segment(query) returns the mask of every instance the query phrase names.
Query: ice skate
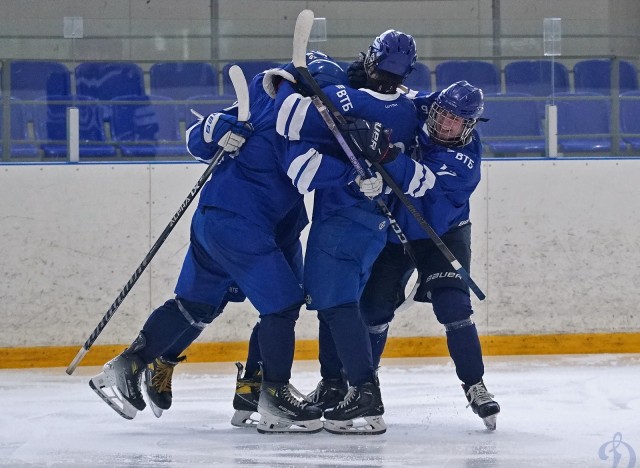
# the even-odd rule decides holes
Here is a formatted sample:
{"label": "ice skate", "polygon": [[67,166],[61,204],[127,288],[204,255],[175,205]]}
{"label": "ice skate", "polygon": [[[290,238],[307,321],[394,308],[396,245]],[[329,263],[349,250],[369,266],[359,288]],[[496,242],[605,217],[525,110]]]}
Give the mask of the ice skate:
{"label": "ice skate", "polygon": [[144,390],[147,395],[150,407],[157,418],[161,417],[163,410],[167,410],[171,407],[172,401],[172,377],[175,366],[186,359],[186,356],[182,356],[173,361],[167,360],[161,357],[155,359],[152,363],[147,366],[144,376]]}
{"label": "ice skate", "polygon": [[260,388],[262,381],[262,377],[261,372],[256,372],[253,376],[242,378],[243,366],[240,362],[235,362],[238,369],[235,394],[233,401],[233,407],[235,412],[231,420],[231,424],[237,427],[254,428],[258,425],[260,418],[256,414],[258,411],[258,405],[260,394]]}
{"label": "ice skate", "polygon": [[323,410],[336,407],[344,398],[348,391],[348,386],[345,380],[339,378],[334,379],[322,379],[318,384],[315,390],[307,395],[307,399],[310,400],[313,405]]}
{"label": "ice skate", "polygon": [[386,433],[386,424],[383,418],[384,410],[378,382],[368,382],[355,387],[350,387],[345,397],[335,408],[326,410],[324,414],[325,419],[324,428],[329,432],[335,434],[376,435]]}
{"label": "ice skate", "polygon": [[323,424],[321,420],[322,410],[312,405],[291,384],[263,382],[261,388],[258,406],[258,412],[262,415],[256,430],[260,433],[315,433],[322,430]]}
{"label": "ice skate", "polygon": [[492,399],[493,395],[488,392],[482,380],[479,382],[470,386],[463,384],[462,387],[469,403],[467,406],[471,408],[483,421],[487,429],[492,430],[496,430],[496,422],[497,416],[500,411],[500,407],[498,403]]}
{"label": "ice skate", "polygon": [[142,411],[146,407],[140,387],[142,375],[145,369],[145,363],[134,354],[130,354],[126,351],[104,365],[103,372],[91,379],[89,385],[110,407],[125,419],[133,419],[138,411]]}

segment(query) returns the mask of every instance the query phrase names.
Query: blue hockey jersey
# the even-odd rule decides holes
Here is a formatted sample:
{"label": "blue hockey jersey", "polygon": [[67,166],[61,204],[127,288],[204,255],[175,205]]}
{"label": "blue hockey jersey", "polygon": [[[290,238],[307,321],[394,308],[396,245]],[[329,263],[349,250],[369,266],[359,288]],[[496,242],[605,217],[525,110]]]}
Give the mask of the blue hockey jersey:
{"label": "blue hockey jersey", "polygon": [[[440,236],[455,227],[469,223],[470,207],[469,198],[479,183],[481,176],[481,161],[482,147],[477,131],[473,130],[471,143],[459,148],[449,148],[433,143],[425,132],[421,131],[419,164],[414,164],[416,172],[415,179],[422,177],[425,170],[435,176],[432,187],[416,198],[410,198],[410,200],[436,232]],[[409,240],[428,238],[428,234],[418,223],[408,209],[396,199],[392,206],[392,212]],[[384,166],[395,180],[406,176],[408,163],[399,157],[397,160]],[[398,242],[394,235],[388,237],[393,242]],[[411,190],[407,190],[408,195],[414,195]]]}
{"label": "blue hockey jersey", "polygon": [[[282,83],[276,97],[277,122],[276,131],[282,136],[284,149],[281,154],[285,157],[284,165],[287,169],[287,173],[301,194],[315,190],[313,220],[322,220],[338,212],[350,217],[361,216],[363,223],[379,223],[379,214],[375,203],[363,197],[357,186],[349,185],[357,175],[351,164],[309,97],[303,97],[288,83]],[[355,117],[381,122],[386,128],[392,129],[391,140],[407,152],[414,146],[419,123],[414,105],[411,100],[399,93],[387,95],[364,89],[347,88],[341,85],[333,85],[322,89],[346,118]],[[361,167],[367,168],[366,162],[360,160]]]}
{"label": "blue hockey jersey", "polygon": [[[199,206],[212,206],[239,214],[256,224],[271,230],[281,221],[303,197],[295,188],[280,164],[280,160],[277,154],[274,107],[275,101],[265,92],[262,82],[264,73],[259,73],[249,84],[250,122],[254,129],[252,134],[241,148],[237,157],[233,160],[225,157],[212,177],[203,188],[199,200]],[[189,152],[198,159],[205,161],[211,160],[212,155],[218,148],[216,144],[205,144],[202,139],[200,122],[196,122],[187,131],[187,144]],[[237,109],[233,108],[225,111],[237,115]]]}

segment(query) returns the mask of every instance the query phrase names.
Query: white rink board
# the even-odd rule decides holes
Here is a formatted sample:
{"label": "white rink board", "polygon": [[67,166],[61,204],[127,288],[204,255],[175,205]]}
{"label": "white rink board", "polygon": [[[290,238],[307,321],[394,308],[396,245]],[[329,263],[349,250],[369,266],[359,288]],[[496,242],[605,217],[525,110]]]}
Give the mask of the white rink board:
{"label": "white rink board", "polygon": [[[639,332],[637,292],[640,281],[640,215],[637,200],[640,160],[566,160],[491,160],[483,163],[483,181],[473,197],[473,277],[489,298],[482,303],[474,299],[475,319],[482,334]],[[0,260],[0,347],[77,345],[83,343],[118,295],[204,170],[204,164],[82,164],[78,165],[7,165],[0,167],[0,237],[2,241]],[[192,207],[184,216],[100,336],[100,343],[129,344],[151,311],[171,296],[187,246]],[[245,341],[258,314],[249,303],[233,304],[202,334],[200,341]],[[443,334],[428,305],[414,305],[396,318],[391,329],[394,336],[438,336]],[[317,337],[315,313],[302,311],[296,337],[310,339]]]}

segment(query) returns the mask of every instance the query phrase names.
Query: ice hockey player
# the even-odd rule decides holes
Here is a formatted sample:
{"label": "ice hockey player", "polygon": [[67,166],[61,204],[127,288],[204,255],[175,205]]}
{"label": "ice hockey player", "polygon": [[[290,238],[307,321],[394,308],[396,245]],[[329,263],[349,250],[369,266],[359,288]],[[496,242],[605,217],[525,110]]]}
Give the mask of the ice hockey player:
{"label": "ice hockey player", "polygon": [[[290,383],[295,338],[294,328],[304,296],[300,281],[275,239],[278,224],[302,199],[281,167],[274,146],[275,135],[274,102],[265,92],[262,85],[263,74],[259,74],[251,83],[249,92],[251,136],[239,150],[236,158],[225,158],[201,192],[198,206],[192,220],[190,245],[175,289],[176,297],[168,301],[153,312],[130,347],[105,365],[101,374],[89,382],[98,395],[122,416],[129,419],[145,407],[141,389],[141,376],[147,366],[168,350],[178,337],[192,328],[201,328],[211,321],[232,284],[237,284],[260,313],[258,340],[262,365],[262,383],[259,409],[261,419],[258,430],[262,432],[316,432],[322,429],[321,410],[306,402]],[[205,160],[210,159],[215,144],[224,147],[249,136],[247,128],[230,112],[212,114],[186,131],[190,153]],[[221,126],[224,121],[234,127]]]}
{"label": "ice hockey player", "polygon": [[[312,223],[306,250],[304,272],[307,309],[318,311],[320,348],[321,381],[313,394],[314,402],[324,409],[325,429],[332,433],[380,434],[385,432],[384,411],[377,374],[372,362],[368,331],[360,316],[359,301],[373,262],[385,244],[389,222],[373,199],[381,195],[383,188],[381,175],[370,172],[368,177],[359,176],[311,100],[288,82],[280,87],[277,96],[278,132],[283,138],[288,167],[287,173],[301,193],[315,191]],[[392,131],[395,147],[388,144],[389,134],[380,134],[380,141],[386,140],[385,152],[377,154],[379,161],[391,161],[404,149],[414,145],[419,122],[413,102],[395,89],[413,69],[416,59],[416,49],[412,36],[390,29],[377,37],[369,49],[365,62],[369,79],[363,89],[355,89],[342,85],[327,86],[322,90],[347,119],[361,118],[379,121]],[[349,385],[348,391],[342,375],[343,370]],[[354,146],[358,157],[362,147]],[[370,170],[362,159],[359,164]],[[361,133],[358,127],[353,132]]]}
{"label": "ice hockey player", "polygon": [[[459,81],[439,92],[417,96],[415,102],[426,124],[426,132],[422,132],[420,142],[421,163],[437,176],[434,187],[412,201],[466,270],[470,272],[471,248],[470,197],[480,181],[480,172],[482,147],[478,133],[474,128],[479,121],[484,108],[482,91],[465,81]],[[483,383],[484,368],[481,347],[476,327],[471,318],[473,312],[468,288],[427,234],[403,205],[397,204],[393,213],[405,233],[417,257],[422,280],[414,300],[420,302],[430,302],[437,319],[445,328],[449,351],[469,404],[474,412],[480,416],[488,429],[494,430],[500,407]],[[404,297],[404,287],[414,267],[401,246],[393,236],[389,236],[389,241],[375,263],[361,302],[363,314],[371,330],[379,330],[371,335],[374,363],[378,363],[386,342],[389,322],[394,318],[394,311]],[[404,176],[404,168],[392,162],[383,166],[393,178]]]}

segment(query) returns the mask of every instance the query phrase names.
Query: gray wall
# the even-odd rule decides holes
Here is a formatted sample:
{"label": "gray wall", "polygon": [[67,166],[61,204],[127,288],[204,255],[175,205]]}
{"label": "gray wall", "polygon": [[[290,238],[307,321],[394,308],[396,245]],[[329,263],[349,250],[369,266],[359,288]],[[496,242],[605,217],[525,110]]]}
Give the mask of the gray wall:
{"label": "gray wall", "polygon": [[[351,58],[356,51],[364,49],[376,34],[390,28],[405,30],[416,37],[420,57],[427,62],[455,57],[540,56],[542,49],[541,33],[543,17],[559,17],[563,18],[563,55],[606,55],[637,56],[640,52],[640,38],[637,25],[640,20],[640,3],[636,0],[508,0],[352,1],[185,0],[2,0],[0,8],[0,58],[29,58],[67,60],[93,60],[97,59],[151,61],[176,59],[195,60],[222,60],[268,58],[285,60],[290,56],[293,26],[298,12],[305,8],[313,9],[317,17],[326,17],[329,40],[319,47],[336,57]],[[73,16],[84,18],[84,39],[63,39],[63,18]]]}
{"label": "gray wall", "polygon": [[[640,159],[594,160],[561,159],[529,161],[485,160],[482,180],[472,199],[473,247],[472,277],[488,296],[482,303],[473,298],[476,322],[482,335],[616,333],[640,331],[637,293],[640,282],[639,206],[634,200],[640,175]],[[0,200],[11,201],[2,207],[0,227],[0,347],[61,346],[84,342],[118,295],[204,169],[202,164],[3,165],[0,174]],[[127,344],[133,339],[152,309],[170,298],[189,242],[190,208],[100,336],[100,344]],[[231,305],[201,336],[200,342],[246,341],[258,315],[249,302]],[[393,321],[392,336],[442,336],[442,330],[428,304],[410,306]],[[299,339],[317,338],[317,314],[303,309],[296,334]]]}

